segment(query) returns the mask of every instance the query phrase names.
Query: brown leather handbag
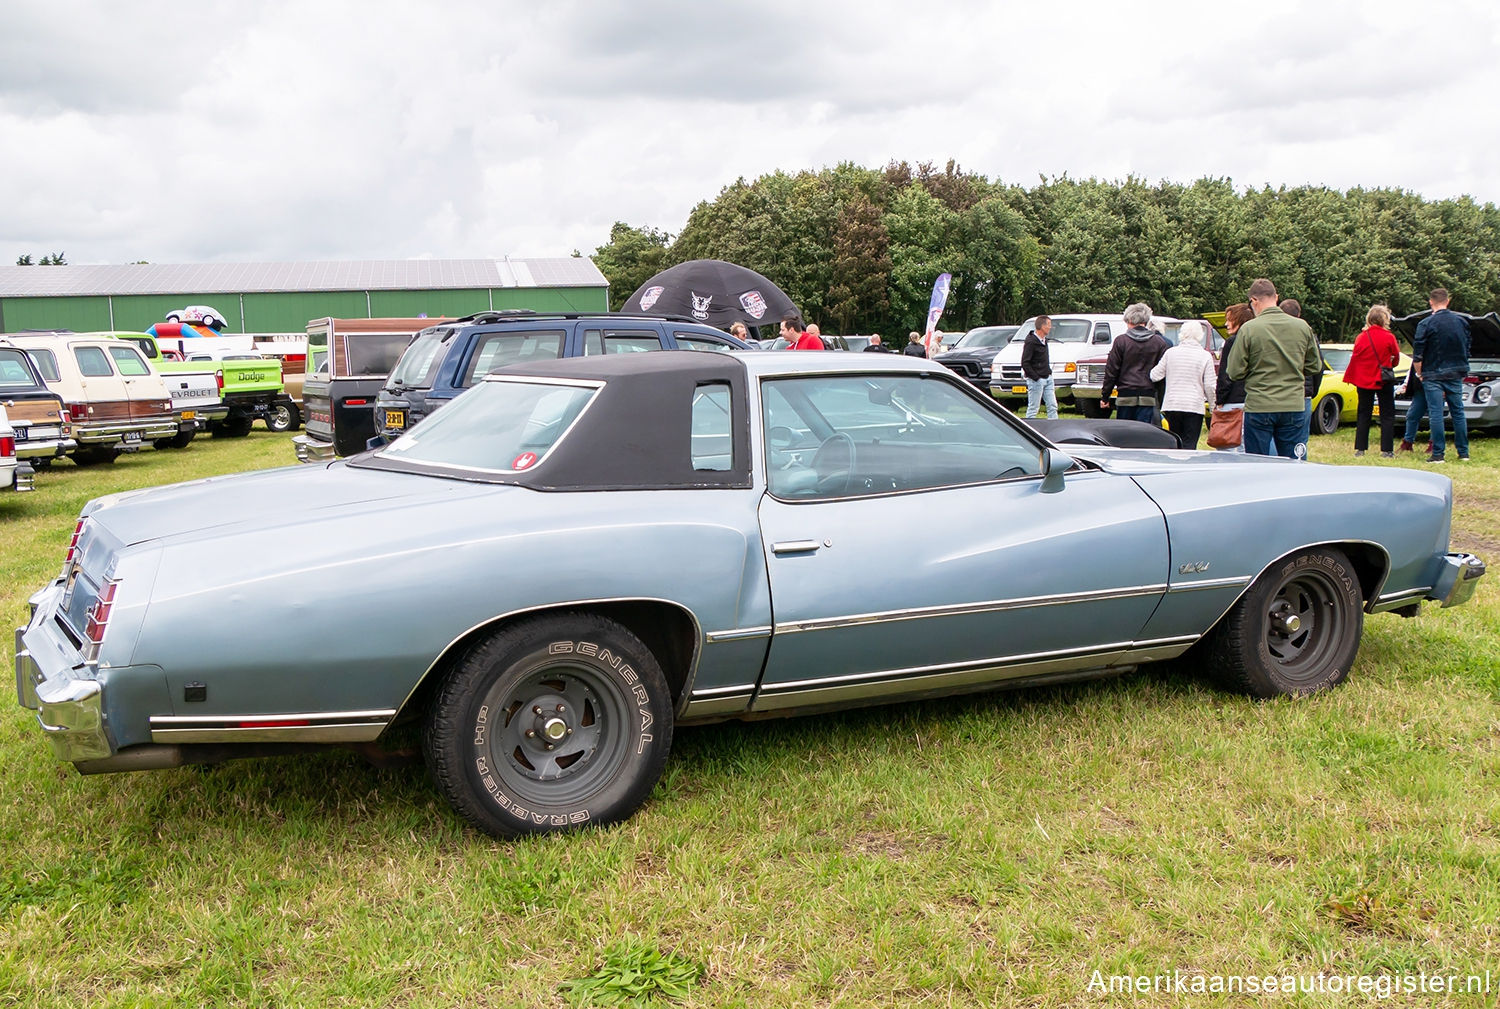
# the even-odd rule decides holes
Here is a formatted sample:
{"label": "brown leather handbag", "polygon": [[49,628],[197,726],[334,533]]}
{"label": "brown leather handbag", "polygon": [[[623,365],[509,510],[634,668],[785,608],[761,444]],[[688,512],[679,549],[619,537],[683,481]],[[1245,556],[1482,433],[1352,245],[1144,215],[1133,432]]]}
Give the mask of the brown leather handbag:
{"label": "brown leather handbag", "polygon": [[1207,441],[1208,447],[1217,449],[1238,447],[1242,442],[1244,409],[1214,409],[1211,413]]}

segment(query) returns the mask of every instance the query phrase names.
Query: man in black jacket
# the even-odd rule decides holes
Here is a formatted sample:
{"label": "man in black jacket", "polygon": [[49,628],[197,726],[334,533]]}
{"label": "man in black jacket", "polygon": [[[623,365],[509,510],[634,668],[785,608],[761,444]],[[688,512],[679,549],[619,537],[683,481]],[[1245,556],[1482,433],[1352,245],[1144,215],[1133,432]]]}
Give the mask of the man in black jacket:
{"label": "man in black jacket", "polygon": [[1021,363],[1027,389],[1027,406],[1025,416],[1032,419],[1037,416],[1039,404],[1044,404],[1048,419],[1058,419],[1058,411],[1054,381],[1051,368],[1048,342],[1052,321],[1049,316],[1041,315],[1036,318],[1033,331],[1025,337]]}
{"label": "man in black jacket", "polygon": [[1149,328],[1152,310],[1145,303],[1135,303],[1125,309],[1124,320],[1130,328],[1114,339],[1106,364],[1101,393],[1101,408],[1108,411],[1110,395],[1118,390],[1115,400],[1116,416],[1122,420],[1135,420],[1158,425],[1156,391],[1150,373],[1170,345],[1161,334]]}

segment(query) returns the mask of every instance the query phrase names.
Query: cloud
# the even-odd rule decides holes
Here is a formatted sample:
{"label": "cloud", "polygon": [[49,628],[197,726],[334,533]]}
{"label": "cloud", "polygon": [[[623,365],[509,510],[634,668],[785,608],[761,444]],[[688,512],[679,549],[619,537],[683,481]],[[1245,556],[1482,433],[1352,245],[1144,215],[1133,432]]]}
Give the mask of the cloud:
{"label": "cloud", "polygon": [[1146,9],[1102,2],[1063,9],[973,2],[755,3],[446,2],[425,7],[387,0],[279,0],[257,5],[149,0],[130,5],[62,1],[0,10],[1,257],[63,249],[77,262],[557,255],[602,244],[615,219],[679,231],[692,207],[740,177],[838,164],[957,159],[965,169],[1028,185],[1040,175],[1170,178],[1231,175],[1239,184],[1399,185],[1435,198],[1469,192],[1482,200],[1500,199],[1500,184],[1468,143],[1443,145],[1438,121],[1469,138],[1500,134],[1496,68],[1485,58],[1500,38],[1500,15],[1477,2],[1437,0],[1418,22],[1392,0],[1314,7],[1274,0],[1254,18],[1216,4],[1172,2]]}

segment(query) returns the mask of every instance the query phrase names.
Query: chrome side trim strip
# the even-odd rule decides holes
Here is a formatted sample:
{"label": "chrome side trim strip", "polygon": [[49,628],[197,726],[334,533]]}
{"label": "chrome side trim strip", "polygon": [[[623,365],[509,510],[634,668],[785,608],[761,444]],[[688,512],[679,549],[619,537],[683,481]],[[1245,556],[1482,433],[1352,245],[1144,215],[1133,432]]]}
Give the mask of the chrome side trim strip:
{"label": "chrome side trim strip", "polygon": [[195,727],[245,727],[247,723],[261,723],[316,722],[320,723],[388,720],[396,714],[396,709],[371,709],[372,710],[273,714],[253,714],[218,716],[151,716],[150,721],[153,730],[159,726],[165,729],[190,726]]}
{"label": "chrome side trim strip", "polygon": [[691,692],[691,697],[695,699],[742,694],[748,697],[754,690],[754,683],[724,687],[696,689]]}
{"label": "chrome side trim strip", "polygon": [[1408,599],[1424,599],[1428,593],[1433,590],[1434,586],[1425,586],[1383,595],[1377,598],[1376,605],[1383,605]]}
{"label": "chrome side trim strip", "polygon": [[1248,585],[1252,579],[1248,576],[1243,576],[1182,583],[1174,583],[1167,591],[1172,592],[1184,592],[1213,589],[1237,587]]}
{"label": "chrome side trim strip", "polygon": [[1102,655],[1133,650],[1194,643],[1201,635],[1185,635],[1175,637],[1134,641],[1117,642],[1103,645],[1006,655],[976,660],[858,673],[832,677],[814,678],[762,685],[760,693],[766,695],[832,685],[856,683],[876,679],[897,680],[915,676],[1027,663],[1058,658],[1081,657],[1097,654]]}
{"label": "chrome side trim strip", "polygon": [[770,636],[773,630],[771,626],[762,626],[742,629],[708,632],[705,637],[706,643],[712,644],[721,642],[766,637]]}
{"label": "chrome side trim strip", "polygon": [[778,623],[774,627],[775,634],[787,634],[876,623],[959,615],[980,615],[1020,609],[1129,598],[1161,594],[1170,587],[1164,584],[1130,586],[1077,593],[1059,594],[930,607],[894,610],[844,616]]}
{"label": "chrome side trim strip", "polygon": [[170,728],[152,730],[151,737],[153,743],[195,743],[282,742],[317,743],[344,743],[373,741],[383,732],[388,722],[331,723],[297,726]]}

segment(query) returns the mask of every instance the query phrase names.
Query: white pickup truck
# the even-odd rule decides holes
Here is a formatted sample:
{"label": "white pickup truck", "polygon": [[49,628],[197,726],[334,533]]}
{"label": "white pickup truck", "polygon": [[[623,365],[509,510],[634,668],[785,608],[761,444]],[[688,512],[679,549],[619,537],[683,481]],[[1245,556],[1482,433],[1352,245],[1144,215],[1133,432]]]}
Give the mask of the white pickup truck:
{"label": "white pickup truck", "polygon": [[187,363],[169,356],[160,348],[157,339],[146,334],[131,332],[112,332],[110,336],[132,342],[148,361],[153,370],[160,374],[171,397],[172,408],[178,422],[178,431],[174,436],[154,439],[152,444],[158,449],[187,447],[198,431],[207,430],[211,421],[223,420],[230,411],[222,396],[223,378],[219,366],[212,362]]}

